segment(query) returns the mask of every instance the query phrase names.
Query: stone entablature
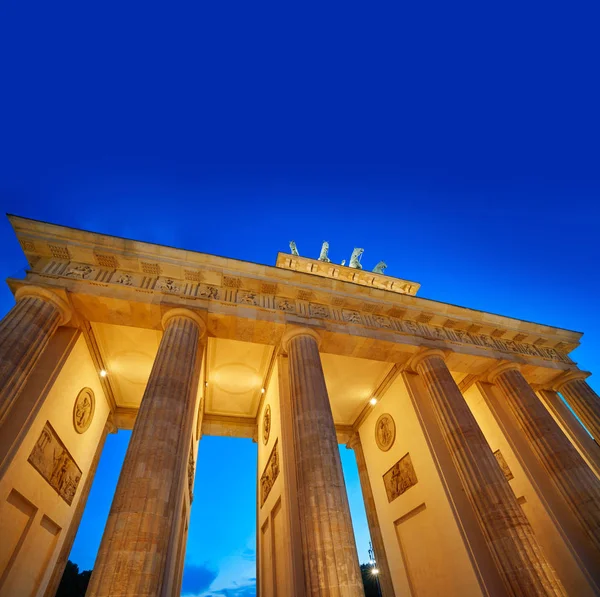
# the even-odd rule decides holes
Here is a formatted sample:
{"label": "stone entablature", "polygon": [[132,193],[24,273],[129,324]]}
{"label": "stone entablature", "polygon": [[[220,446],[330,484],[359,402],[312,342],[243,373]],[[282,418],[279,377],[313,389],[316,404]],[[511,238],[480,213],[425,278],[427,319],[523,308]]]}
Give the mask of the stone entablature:
{"label": "stone entablature", "polygon": [[[45,278],[59,278],[100,287],[126,287],[138,292],[239,304],[298,316],[364,326],[370,328],[472,346],[572,364],[566,354],[578,346],[581,333],[537,324],[417,297],[394,288],[384,290],[364,283],[310,273],[283,267],[272,267],[76,230],[11,216],[11,220],[34,273]],[[278,260],[291,257],[328,268],[332,267],[365,277],[410,284],[414,283],[369,272],[280,253]]]}
{"label": "stone entablature", "polygon": [[[43,270],[56,273],[39,275],[52,279],[61,278],[103,287],[122,286],[147,293],[203,300],[220,303],[230,303],[279,312],[295,316],[375,329],[385,332],[398,333],[430,340],[466,345],[511,354],[534,357],[569,364],[574,363],[567,354],[557,349],[454,328],[434,325],[420,321],[373,313],[369,306],[380,307],[382,305],[363,303],[362,310],[323,304],[295,298],[245,290],[235,287],[242,279],[223,276],[221,282],[230,286],[189,282],[163,277],[136,276],[116,270],[112,271],[69,263],[60,264],[51,260]],[[216,277],[216,272],[207,272],[207,276],[211,274]],[[388,312],[394,313],[394,306]],[[78,275],[83,271],[85,276]],[[280,291],[286,291],[284,286]]]}
{"label": "stone entablature", "polygon": [[368,271],[317,260],[283,253],[279,253],[277,257],[276,266],[282,268],[329,278],[337,279],[365,286],[402,294],[415,295],[420,287],[418,283]]}

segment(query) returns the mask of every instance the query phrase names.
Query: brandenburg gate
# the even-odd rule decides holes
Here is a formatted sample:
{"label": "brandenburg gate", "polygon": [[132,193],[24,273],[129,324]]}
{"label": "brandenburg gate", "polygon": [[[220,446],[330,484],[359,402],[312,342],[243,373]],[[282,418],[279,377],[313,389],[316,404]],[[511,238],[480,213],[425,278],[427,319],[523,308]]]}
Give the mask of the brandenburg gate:
{"label": "brandenburg gate", "polygon": [[193,493],[207,492],[205,480],[194,476],[202,435],[249,437],[257,443],[257,578],[260,597],[361,596],[363,588],[339,454],[339,443],[354,449],[383,597],[600,595],[600,445],[600,402],[569,355],[578,345],[582,334],[417,297],[420,284],[385,275],[383,262],[372,273],[362,269],[359,248],[345,266],[330,262],[325,244],[319,258],[302,257],[291,242],[291,253],[279,253],[274,267],[114,237],[12,216],[10,220],[29,265],[25,277],[8,279],[16,304],[0,323],[0,597],[53,597],[67,561],[107,434],[123,428],[133,431],[87,594],[94,597],[179,595]]}

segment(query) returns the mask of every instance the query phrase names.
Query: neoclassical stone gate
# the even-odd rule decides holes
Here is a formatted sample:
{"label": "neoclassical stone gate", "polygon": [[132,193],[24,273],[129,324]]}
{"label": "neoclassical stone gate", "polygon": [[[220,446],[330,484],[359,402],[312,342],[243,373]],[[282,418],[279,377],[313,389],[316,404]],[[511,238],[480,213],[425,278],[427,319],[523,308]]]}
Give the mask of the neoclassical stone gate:
{"label": "neoclassical stone gate", "polygon": [[582,334],[419,298],[416,283],[327,261],[280,253],[273,267],[107,236],[9,216],[29,265],[25,278],[7,280],[17,302],[0,325],[0,596],[53,596],[70,551],[107,433],[123,428],[134,429],[87,594],[93,596],[179,596],[193,492],[203,491],[203,479],[193,477],[201,435],[253,437],[258,445],[257,497],[258,588],[260,596],[362,596],[362,583],[338,449],[341,442],[355,452],[384,597],[411,595],[600,595],[600,448],[561,401],[559,391],[596,439],[600,437],[599,400],[570,356]]}

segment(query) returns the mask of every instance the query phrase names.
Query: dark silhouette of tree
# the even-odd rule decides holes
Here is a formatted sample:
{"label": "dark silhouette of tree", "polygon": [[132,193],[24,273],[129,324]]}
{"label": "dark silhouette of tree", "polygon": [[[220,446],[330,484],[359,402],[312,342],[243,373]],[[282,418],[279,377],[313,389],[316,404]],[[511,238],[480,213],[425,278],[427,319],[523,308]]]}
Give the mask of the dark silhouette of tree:
{"label": "dark silhouette of tree", "polygon": [[69,560],[66,566],[55,597],[84,597],[88,586],[92,571],[88,570],[79,572],[79,566]]}
{"label": "dark silhouette of tree", "polygon": [[379,597],[377,582],[376,576],[372,574],[372,566],[368,564],[360,564],[361,573],[365,592],[365,597]]}

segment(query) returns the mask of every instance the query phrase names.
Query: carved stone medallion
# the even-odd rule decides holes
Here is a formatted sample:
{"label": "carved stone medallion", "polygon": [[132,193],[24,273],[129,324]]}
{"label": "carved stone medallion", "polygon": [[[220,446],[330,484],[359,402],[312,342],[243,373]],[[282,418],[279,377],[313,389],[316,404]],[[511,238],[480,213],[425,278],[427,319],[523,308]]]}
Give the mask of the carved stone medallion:
{"label": "carved stone medallion", "polygon": [[392,446],[395,440],[396,430],[394,420],[390,414],[383,414],[378,419],[375,426],[375,439],[378,446],[384,452],[389,450]]}
{"label": "carved stone medallion", "polygon": [[95,410],[95,399],[93,391],[89,388],[85,387],[80,391],[75,401],[73,412],[73,424],[76,431],[81,434],[85,432],[90,426]]}
{"label": "carved stone medallion", "polygon": [[263,420],[263,431],[262,435],[263,443],[266,445],[269,439],[271,426],[271,412],[270,405],[267,405],[264,413]]}
{"label": "carved stone medallion", "polygon": [[71,505],[82,475],[81,471],[49,422],[46,423],[28,459],[34,467],[67,504]]}

